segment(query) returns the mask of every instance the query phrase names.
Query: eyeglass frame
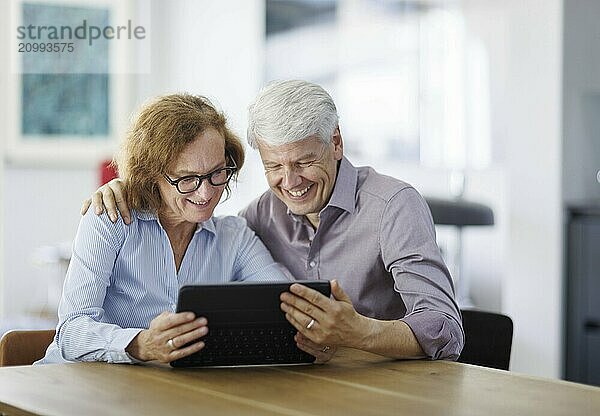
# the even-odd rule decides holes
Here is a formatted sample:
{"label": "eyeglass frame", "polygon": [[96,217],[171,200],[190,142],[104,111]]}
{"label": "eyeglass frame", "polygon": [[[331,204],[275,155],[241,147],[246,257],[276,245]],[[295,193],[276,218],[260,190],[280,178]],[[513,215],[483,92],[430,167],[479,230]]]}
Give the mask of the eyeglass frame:
{"label": "eyeglass frame", "polygon": [[[171,179],[167,174],[163,174],[163,176],[167,181],[170,185],[174,186],[179,193],[185,195],[197,191],[201,186],[204,180],[208,180],[209,184],[214,187],[222,186],[227,185],[236,173],[238,168],[236,163],[232,158],[228,157],[228,158],[233,164],[233,166],[226,166],[222,168],[217,169],[204,175],[188,175],[175,179]],[[192,190],[186,192],[182,192],[179,188],[179,183],[184,180],[191,178],[195,178],[198,180],[198,184],[196,188]],[[224,170],[231,170],[231,172],[228,176],[227,180],[223,183],[219,184],[213,184],[212,177],[214,174]]]}

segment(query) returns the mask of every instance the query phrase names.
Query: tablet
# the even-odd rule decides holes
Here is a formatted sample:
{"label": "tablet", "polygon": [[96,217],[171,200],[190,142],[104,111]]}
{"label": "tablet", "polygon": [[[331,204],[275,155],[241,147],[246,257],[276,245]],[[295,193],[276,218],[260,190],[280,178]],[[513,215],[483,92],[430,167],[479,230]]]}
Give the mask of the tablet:
{"label": "tablet", "polygon": [[280,309],[280,294],[288,290],[292,283],[299,283],[318,291],[326,297],[330,297],[330,284],[328,280],[271,283],[258,283],[234,282],[223,284],[185,286],[180,289],[177,308],[177,312],[192,311],[198,317],[207,317],[209,333],[203,339],[206,345],[201,351],[170,363],[174,367],[203,367],[309,364],[314,362],[315,357],[299,349],[293,338],[298,331],[286,320],[284,312]]}

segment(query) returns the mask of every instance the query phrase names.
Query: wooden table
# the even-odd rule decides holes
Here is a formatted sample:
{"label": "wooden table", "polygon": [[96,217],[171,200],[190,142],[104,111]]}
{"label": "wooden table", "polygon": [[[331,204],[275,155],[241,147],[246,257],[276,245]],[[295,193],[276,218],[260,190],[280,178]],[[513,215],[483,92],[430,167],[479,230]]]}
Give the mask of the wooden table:
{"label": "wooden table", "polygon": [[0,409],[4,414],[91,415],[101,414],[140,415],[230,414],[279,415],[514,415],[600,415],[600,388],[568,382],[549,380],[451,362],[437,361],[397,361],[353,350],[341,350],[329,364],[308,366],[216,369],[174,369],[160,365],[121,365],[93,363],[0,368]]}

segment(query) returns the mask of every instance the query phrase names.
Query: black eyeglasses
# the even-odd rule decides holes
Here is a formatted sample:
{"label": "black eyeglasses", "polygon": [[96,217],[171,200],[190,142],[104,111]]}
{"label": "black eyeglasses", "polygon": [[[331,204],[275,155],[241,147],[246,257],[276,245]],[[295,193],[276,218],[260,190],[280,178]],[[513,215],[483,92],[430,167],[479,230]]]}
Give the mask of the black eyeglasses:
{"label": "black eyeglasses", "polygon": [[184,194],[190,193],[196,191],[201,185],[206,178],[212,186],[219,186],[226,185],[233,176],[237,170],[237,166],[233,162],[234,166],[230,166],[218,169],[205,175],[188,175],[174,180],[170,178],[165,174],[164,175],[165,179],[173,186],[175,186],[179,193]]}

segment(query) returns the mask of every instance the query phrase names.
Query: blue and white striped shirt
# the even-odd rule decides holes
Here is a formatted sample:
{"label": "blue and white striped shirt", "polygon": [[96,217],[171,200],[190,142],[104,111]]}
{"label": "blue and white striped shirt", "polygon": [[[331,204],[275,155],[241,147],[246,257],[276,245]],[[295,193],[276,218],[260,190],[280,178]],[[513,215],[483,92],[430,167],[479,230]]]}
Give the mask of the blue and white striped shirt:
{"label": "blue and white striped shirt", "polygon": [[74,242],[73,253],[67,274],[59,309],[59,320],[55,338],[40,363],[52,363],[70,361],[102,361],[128,363],[135,362],[124,350],[141,329],[148,328],[151,320],[165,310],[175,311],[179,288],[184,285],[206,283],[223,283],[231,281],[277,281],[288,280],[258,237],[248,228],[244,219],[232,216],[214,217],[198,225],[177,272],[170,242],[156,215],[146,212],[132,211],[132,223],[127,227],[120,218],[114,225],[105,214],[97,216],[90,210],[82,219]]}

